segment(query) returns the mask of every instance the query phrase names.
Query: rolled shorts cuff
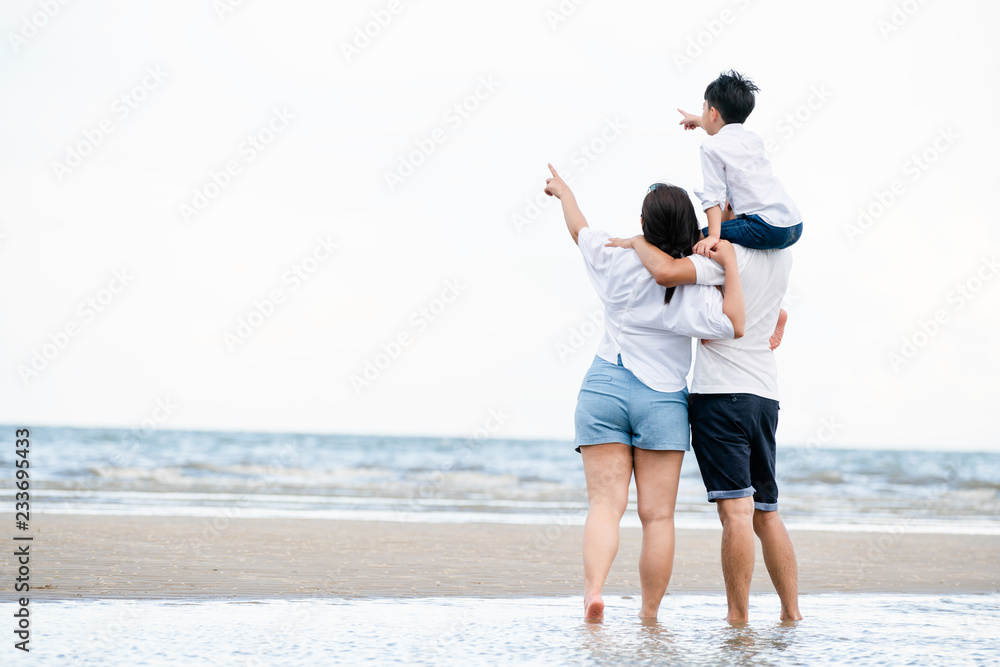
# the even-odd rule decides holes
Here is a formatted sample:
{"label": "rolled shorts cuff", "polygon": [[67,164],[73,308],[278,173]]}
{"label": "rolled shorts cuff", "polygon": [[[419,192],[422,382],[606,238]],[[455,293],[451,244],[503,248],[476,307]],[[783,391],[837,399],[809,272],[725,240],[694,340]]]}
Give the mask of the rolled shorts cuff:
{"label": "rolled shorts cuff", "polygon": [[755,502],[754,505],[755,509],[760,511],[771,512],[778,510],[778,503],[769,503]]}
{"label": "rolled shorts cuff", "polygon": [[732,499],[743,498],[751,496],[755,493],[755,489],[751,487],[739,490],[715,491],[708,491],[708,502],[714,502],[721,499]]}
{"label": "rolled shorts cuff", "polygon": [[598,438],[584,439],[585,440],[577,439],[575,442],[575,451],[579,453],[582,446],[586,446],[613,443],[621,443],[627,445],[632,446],[632,436],[619,431],[604,431],[602,436]]}

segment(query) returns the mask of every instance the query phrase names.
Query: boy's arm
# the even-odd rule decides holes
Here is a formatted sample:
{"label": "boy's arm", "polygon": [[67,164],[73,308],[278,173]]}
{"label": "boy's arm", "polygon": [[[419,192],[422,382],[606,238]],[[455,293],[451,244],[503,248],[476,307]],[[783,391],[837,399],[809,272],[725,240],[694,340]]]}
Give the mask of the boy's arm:
{"label": "boy's arm", "polygon": [[673,287],[684,284],[693,284],[697,282],[697,274],[693,263],[687,258],[675,259],[658,248],[648,243],[642,234],[628,239],[612,238],[604,245],[611,247],[620,247],[633,249],[644,266],[660,286]]}
{"label": "boy's arm", "polygon": [[703,190],[694,192],[700,199],[708,220],[708,237],[694,245],[694,252],[709,258],[708,251],[715,247],[721,236],[721,229],[723,218],[723,207],[728,206],[727,199],[726,165],[717,153],[705,143],[701,148],[701,161],[704,181]]}
{"label": "boy's arm", "polygon": [[682,114],[683,118],[679,124],[683,126],[685,130],[691,130],[702,127],[702,121],[701,117],[686,112],[678,108],[677,110]]}
{"label": "boy's arm", "polygon": [[575,243],[579,243],[578,239],[580,230],[589,226],[580,209],[570,188],[558,174],[550,163],[548,166],[553,176],[546,180],[545,194],[557,197],[561,203],[567,227]]}
{"label": "boy's arm", "polygon": [[723,215],[722,209],[720,205],[715,205],[705,211],[708,219],[708,236],[697,243],[693,248],[693,252],[711,258],[710,251],[714,249],[719,242],[721,237],[721,227]]}

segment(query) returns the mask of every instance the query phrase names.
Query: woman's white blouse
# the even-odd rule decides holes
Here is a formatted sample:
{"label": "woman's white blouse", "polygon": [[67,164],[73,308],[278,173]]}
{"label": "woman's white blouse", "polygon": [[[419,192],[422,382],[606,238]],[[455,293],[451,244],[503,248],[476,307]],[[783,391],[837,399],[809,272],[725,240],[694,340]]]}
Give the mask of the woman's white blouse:
{"label": "woman's white blouse", "polygon": [[588,276],[604,305],[604,333],[596,354],[606,361],[615,364],[620,353],[622,364],[647,386],[657,391],[672,392],[684,389],[692,357],[692,338],[715,339],[731,339],[735,337],[732,323],[723,312],[723,298],[716,287],[704,285],[683,285],[676,288],[669,304],[664,304],[665,288],[657,284],[633,250],[603,246],[610,237],[606,232],[585,227],[579,233],[578,244],[584,259]]}

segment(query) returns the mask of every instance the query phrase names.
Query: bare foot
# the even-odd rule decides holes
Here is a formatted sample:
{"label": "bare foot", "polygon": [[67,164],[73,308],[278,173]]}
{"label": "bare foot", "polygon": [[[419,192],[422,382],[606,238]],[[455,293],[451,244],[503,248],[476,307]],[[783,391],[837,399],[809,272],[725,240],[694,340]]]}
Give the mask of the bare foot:
{"label": "bare foot", "polygon": [[791,611],[782,609],[780,620],[783,622],[790,622],[799,621],[803,618],[801,614],[797,608]]}
{"label": "bare foot", "polygon": [[584,603],[585,607],[585,620],[592,621],[596,621],[603,620],[604,608],[604,603],[601,595],[598,594],[590,597],[585,597]]}
{"label": "bare foot", "polygon": [[780,345],[782,339],[787,318],[787,313],[784,309],[780,309],[778,321],[774,332],[770,338],[770,348],[772,351]]}
{"label": "bare foot", "polygon": [[741,611],[738,609],[729,608],[726,619],[728,623],[734,626],[743,626],[749,623],[749,617],[748,611]]}

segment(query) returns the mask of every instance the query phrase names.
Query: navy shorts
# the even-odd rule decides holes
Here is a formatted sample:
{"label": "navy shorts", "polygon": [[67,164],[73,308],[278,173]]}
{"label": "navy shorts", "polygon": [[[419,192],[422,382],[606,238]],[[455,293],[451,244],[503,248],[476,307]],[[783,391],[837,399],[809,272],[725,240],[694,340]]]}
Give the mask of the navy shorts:
{"label": "navy shorts", "polygon": [[693,447],[710,501],[753,496],[755,508],[764,511],[777,511],[778,489],[775,477],[775,436],[778,420],[779,405],[777,401],[746,393],[730,394],[689,394],[689,407]]}

